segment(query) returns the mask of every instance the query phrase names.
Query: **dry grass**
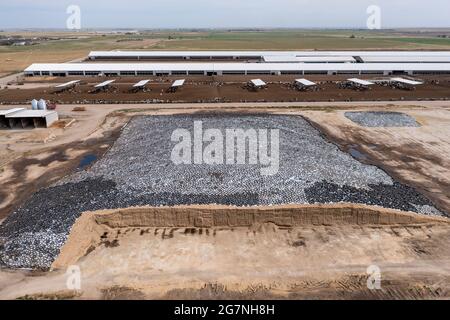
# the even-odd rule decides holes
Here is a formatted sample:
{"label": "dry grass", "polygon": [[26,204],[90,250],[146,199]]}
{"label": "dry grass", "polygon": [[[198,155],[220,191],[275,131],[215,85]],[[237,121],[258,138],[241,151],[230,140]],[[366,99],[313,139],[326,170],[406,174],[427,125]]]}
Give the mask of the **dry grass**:
{"label": "dry grass", "polygon": [[22,296],[17,298],[17,300],[71,300],[81,296],[82,293],[77,291],[58,291],[60,292],[34,294]]}
{"label": "dry grass", "polygon": [[131,288],[122,286],[114,286],[108,288],[102,289],[102,295],[103,293],[102,299],[105,300],[141,300],[145,299],[145,295],[140,291],[136,289]]}
{"label": "dry grass", "polygon": [[67,62],[86,57],[93,50],[133,49],[141,49],[150,48],[160,40],[154,39],[147,39],[141,42],[117,42],[118,36],[108,36],[104,37],[96,35],[88,38],[73,40],[62,40],[45,42],[37,45],[21,47],[0,47],[0,74],[7,75],[21,71],[33,63],[58,63]]}
{"label": "dry grass", "polygon": [[77,112],[82,112],[86,111],[86,108],[81,106],[76,106],[78,107],[74,107],[72,110],[72,111]]}

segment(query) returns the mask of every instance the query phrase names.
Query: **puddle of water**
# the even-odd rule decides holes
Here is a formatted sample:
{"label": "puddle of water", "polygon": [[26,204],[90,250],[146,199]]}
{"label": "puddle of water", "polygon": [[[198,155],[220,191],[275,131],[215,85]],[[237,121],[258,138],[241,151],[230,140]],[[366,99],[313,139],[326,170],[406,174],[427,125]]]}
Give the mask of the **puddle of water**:
{"label": "puddle of water", "polygon": [[353,147],[350,147],[349,150],[350,154],[355,158],[359,160],[366,160],[367,158],[367,156],[363,153],[362,153]]}
{"label": "puddle of water", "polygon": [[97,156],[93,154],[89,154],[85,156],[81,159],[81,160],[78,167],[79,170],[83,170],[84,169],[95,161],[97,160]]}

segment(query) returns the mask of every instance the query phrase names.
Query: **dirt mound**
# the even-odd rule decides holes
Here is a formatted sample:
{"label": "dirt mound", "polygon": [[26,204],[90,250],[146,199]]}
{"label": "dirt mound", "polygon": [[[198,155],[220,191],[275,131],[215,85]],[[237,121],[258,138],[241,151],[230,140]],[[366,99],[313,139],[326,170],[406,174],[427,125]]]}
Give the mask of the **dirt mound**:
{"label": "dirt mound", "polygon": [[62,248],[60,254],[51,267],[57,269],[73,264],[101,244],[103,238],[114,229],[127,228],[163,228],[168,227],[183,228],[237,228],[241,227],[252,228],[267,228],[276,226],[287,228],[311,225],[323,226],[340,225],[380,226],[417,225],[424,225],[444,223],[449,224],[450,219],[428,216],[371,206],[348,204],[336,204],[334,205],[294,205],[263,207],[202,206],[152,207],[138,207],[123,209],[94,211],[83,213],[73,226],[67,242]]}

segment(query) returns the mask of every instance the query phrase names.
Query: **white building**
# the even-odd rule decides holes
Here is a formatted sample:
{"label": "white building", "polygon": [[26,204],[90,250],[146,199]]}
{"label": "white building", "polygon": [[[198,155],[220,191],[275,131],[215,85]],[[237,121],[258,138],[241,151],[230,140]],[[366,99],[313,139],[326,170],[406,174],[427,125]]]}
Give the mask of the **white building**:
{"label": "white building", "polygon": [[16,109],[4,110],[0,110],[0,125],[4,127],[25,129],[26,128],[48,128],[55,122],[59,119],[57,111],[41,110],[29,110],[22,108],[14,108]]}
{"label": "white building", "polygon": [[[188,75],[220,75],[235,74],[240,75],[325,74],[331,75],[340,74],[352,74],[359,75],[364,74],[397,75],[406,74],[410,75],[419,74],[450,74],[450,51],[183,51],[109,51],[105,52],[91,52],[89,56],[91,60],[107,59],[116,61],[104,63],[79,63],[33,64],[24,71],[27,76],[96,76],[100,75],[113,76],[141,76]],[[119,60],[136,60],[127,63]],[[145,63],[140,61],[148,59]],[[232,61],[227,62],[223,59]]]}
{"label": "white building", "polygon": [[342,74],[354,74],[359,75],[363,74],[398,75],[405,74],[409,75],[422,74],[450,74],[450,63],[58,63],[46,64],[38,63],[30,66],[24,70],[25,75],[30,76],[97,76],[101,75],[112,76],[149,76],[185,75],[276,75],[291,74],[296,75],[319,74],[331,75]]}

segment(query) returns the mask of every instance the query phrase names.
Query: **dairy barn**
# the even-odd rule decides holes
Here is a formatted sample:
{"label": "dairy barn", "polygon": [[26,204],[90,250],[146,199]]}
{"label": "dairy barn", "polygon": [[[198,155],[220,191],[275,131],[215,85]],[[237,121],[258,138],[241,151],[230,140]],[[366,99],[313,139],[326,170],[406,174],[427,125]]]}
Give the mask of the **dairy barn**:
{"label": "dairy barn", "polygon": [[87,61],[80,63],[41,63],[33,64],[23,71],[26,76],[137,76],[204,75],[208,76],[221,75],[298,75],[319,74],[330,75],[347,74],[362,75],[366,74],[375,75],[419,75],[450,74],[450,52],[444,51],[399,51],[395,52],[377,51],[354,51],[310,51],[291,52],[287,51],[249,51],[245,52],[221,51],[164,52],[154,51],[112,51],[110,52],[91,52]]}

